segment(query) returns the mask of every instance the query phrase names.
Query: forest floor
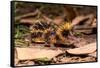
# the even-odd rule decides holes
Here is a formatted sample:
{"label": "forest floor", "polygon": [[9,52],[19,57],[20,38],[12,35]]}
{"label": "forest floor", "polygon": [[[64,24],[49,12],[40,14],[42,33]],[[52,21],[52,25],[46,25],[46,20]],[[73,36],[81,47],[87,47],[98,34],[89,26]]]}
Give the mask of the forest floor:
{"label": "forest floor", "polygon": [[[15,62],[15,66],[19,66],[36,65],[43,65],[58,64],[69,63],[88,62],[96,62],[97,60],[97,46],[96,48],[97,40],[97,25],[96,7],[86,6],[62,5],[56,5],[52,7],[52,4],[31,3],[24,2],[15,2],[14,6],[16,7],[13,13],[15,14],[15,19],[14,17],[15,23],[14,21],[15,29],[15,33],[14,38],[15,42],[15,54],[14,58]],[[56,9],[58,10],[55,10]]]}

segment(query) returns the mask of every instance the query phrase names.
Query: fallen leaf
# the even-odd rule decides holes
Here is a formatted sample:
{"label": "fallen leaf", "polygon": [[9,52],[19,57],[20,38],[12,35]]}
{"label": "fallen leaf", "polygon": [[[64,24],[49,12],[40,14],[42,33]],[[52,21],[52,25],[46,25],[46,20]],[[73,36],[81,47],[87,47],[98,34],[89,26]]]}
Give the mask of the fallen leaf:
{"label": "fallen leaf", "polygon": [[[85,16],[81,15],[83,16],[78,16],[73,19],[72,22],[72,26],[74,26],[78,24],[82,21],[89,18],[90,19],[91,19],[95,16],[92,14],[90,14]],[[87,21],[89,22],[85,22],[85,24],[90,24],[91,22],[91,20]]]}
{"label": "fallen leaf", "polygon": [[41,11],[37,10],[34,12],[29,13],[19,16],[15,17],[15,21],[19,20],[23,18],[34,16],[40,12]]}
{"label": "fallen leaf", "polygon": [[34,65],[36,64],[32,61],[27,61],[27,65]]}
{"label": "fallen leaf", "polygon": [[96,51],[96,42],[94,43],[88,44],[85,46],[78,48],[70,49],[66,51],[70,54],[72,54],[79,55],[92,53],[92,52]]}
{"label": "fallen leaf", "polygon": [[21,18],[20,23],[27,24],[31,24],[31,25],[35,22],[37,21],[33,18],[34,19],[31,18],[29,19],[22,19]]}
{"label": "fallen leaf", "polygon": [[19,59],[16,59],[16,57],[14,61],[14,62],[16,66],[19,62]]}
{"label": "fallen leaf", "polygon": [[42,58],[46,57],[47,59],[51,59],[56,56],[64,52],[60,51],[62,50],[57,50],[45,49],[34,47],[36,48],[32,47],[30,48],[16,48],[16,49],[18,56],[17,56],[19,60],[30,60]]}
{"label": "fallen leaf", "polygon": [[92,52],[94,53],[88,54],[88,55],[93,57],[97,57],[97,53],[96,52]]}
{"label": "fallen leaf", "polygon": [[63,18],[59,16],[60,17],[56,17],[53,21],[54,23],[58,25],[62,24],[63,21],[64,23],[64,19]]}
{"label": "fallen leaf", "polygon": [[70,62],[71,60],[71,58],[62,58],[60,61],[64,63]]}

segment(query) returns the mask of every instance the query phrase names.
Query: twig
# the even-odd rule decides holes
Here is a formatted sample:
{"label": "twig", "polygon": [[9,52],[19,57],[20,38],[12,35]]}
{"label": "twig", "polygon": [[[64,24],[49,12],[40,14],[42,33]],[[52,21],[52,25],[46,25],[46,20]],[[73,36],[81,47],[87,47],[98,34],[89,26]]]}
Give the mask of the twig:
{"label": "twig", "polygon": [[38,9],[34,12],[33,12],[26,14],[19,16],[15,17],[15,21],[19,20],[23,18],[33,16],[39,13],[40,11]]}
{"label": "twig", "polygon": [[74,26],[78,24],[82,21],[89,18],[88,22],[84,22],[87,24],[91,24],[92,20],[94,17],[94,15],[92,14],[90,14],[86,16],[78,16],[72,20],[72,26]]}
{"label": "twig", "polygon": [[81,26],[82,25],[78,26],[75,26],[74,29],[79,30],[84,30],[85,28],[85,30],[94,28],[95,27],[96,27],[96,25],[94,26],[95,25],[91,26],[83,25]]}

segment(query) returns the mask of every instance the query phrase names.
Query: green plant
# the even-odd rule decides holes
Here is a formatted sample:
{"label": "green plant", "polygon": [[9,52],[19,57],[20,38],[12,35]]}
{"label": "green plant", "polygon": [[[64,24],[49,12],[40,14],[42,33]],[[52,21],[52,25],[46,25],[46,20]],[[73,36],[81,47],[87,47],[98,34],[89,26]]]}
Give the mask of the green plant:
{"label": "green plant", "polygon": [[16,24],[15,33],[15,38],[23,38],[23,36],[27,33],[29,33],[29,28],[27,26],[18,24],[17,26]]}
{"label": "green plant", "polygon": [[75,32],[74,35],[77,36],[82,36],[82,33],[80,32]]}
{"label": "green plant", "polygon": [[34,60],[36,61],[40,64],[50,64],[51,62],[51,60],[46,57],[42,58],[38,58]]}

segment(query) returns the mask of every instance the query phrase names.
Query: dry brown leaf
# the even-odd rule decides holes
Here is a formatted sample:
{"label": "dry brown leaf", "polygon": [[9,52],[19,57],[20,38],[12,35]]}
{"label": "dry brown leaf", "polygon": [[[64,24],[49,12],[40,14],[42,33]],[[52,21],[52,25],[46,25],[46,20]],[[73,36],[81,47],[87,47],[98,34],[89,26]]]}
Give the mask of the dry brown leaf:
{"label": "dry brown leaf", "polygon": [[27,65],[34,65],[36,64],[32,61],[28,61]]}
{"label": "dry brown leaf", "polygon": [[16,66],[19,62],[19,59],[15,58],[14,62]]}
{"label": "dry brown leaf", "polygon": [[21,18],[20,23],[27,24],[32,24],[36,21],[33,19],[22,19]]}
{"label": "dry brown leaf", "polygon": [[93,31],[89,29],[84,29],[82,30],[75,30],[75,32],[86,33],[84,34],[89,34]]}
{"label": "dry brown leaf", "polygon": [[95,18],[92,23],[92,27],[95,27],[93,28],[97,27],[97,19]]}
{"label": "dry brown leaf", "polygon": [[54,21],[52,19],[44,15],[41,16],[47,21],[50,22]]}
{"label": "dry brown leaf", "polygon": [[71,58],[62,58],[60,61],[64,63],[70,62],[71,60]]}
{"label": "dry brown leaf", "polygon": [[31,47],[33,48],[16,48],[17,53],[18,55],[18,59],[21,60],[31,60],[40,58],[44,58],[51,59],[56,56],[62,53],[64,53],[60,50],[55,50],[45,49],[37,48]]}
{"label": "dry brown leaf", "polygon": [[74,26],[78,24],[82,21],[89,18],[89,21],[84,23],[89,24],[93,23],[92,22],[91,18],[92,20],[94,16],[93,14],[90,14],[85,16],[81,15],[83,16],[78,16],[72,20],[72,26]]}
{"label": "dry brown leaf", "polygon": [[37,10],[34,12],[29,13],[19,16],[15,17],[15,21],[19,20],[23,18],[33,16],[39,13],[41,11]]}
{"label": "dry brown leaf", "polygon": [[93,57],[97,57],[97,53],[96,52],[92,52],[94,53],[88,54],[88,55]]}
{"label": "dry brown leaf", "polygon": [[82,47],[78,48],[70,49],[66,51],[70,54],[82,55],[80,54],[88,54],[93,52],[96,51],[96,42],[94,43],[92,43]]}
{"label": "dry brown leaf", "polygon": [[72,26],[76,25],[77,24],[84,19],[85,19],[84,16],[77,16],[76,18],[72,20]]}
{"label": "dry brown leaf", "polygon": [[59,25],[63,23],[64,21],[63,17],[59,16],[57,17],[52,21],[56,24]]}

